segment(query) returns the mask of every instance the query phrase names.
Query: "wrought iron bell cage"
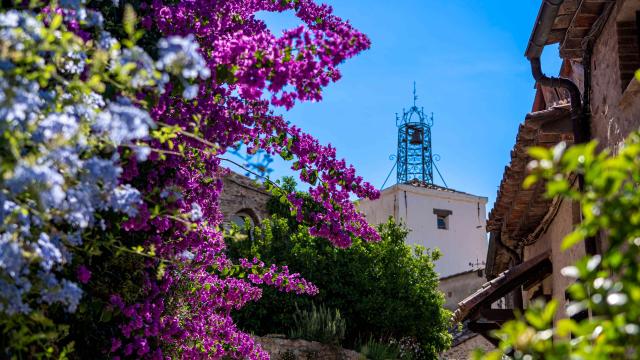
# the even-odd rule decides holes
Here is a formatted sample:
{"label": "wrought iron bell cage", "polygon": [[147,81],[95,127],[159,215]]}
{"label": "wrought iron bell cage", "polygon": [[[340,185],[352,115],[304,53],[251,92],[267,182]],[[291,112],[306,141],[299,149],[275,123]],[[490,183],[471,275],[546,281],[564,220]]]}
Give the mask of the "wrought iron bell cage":
{"label": "wrought iron bell cage", "polygon": [[397,183],[404,183],[416,180],[420,182],[434,184],[433,171],[433,156],[431,140],[431,128],[433,125],[433,114],[426,116],[424,112],[424,108],[418,108],[416,105],[417,98],[414,85],[414,105],[408,110],[403,109],[402,117],[396,114],[396,125],[398,129],[397,166]]}

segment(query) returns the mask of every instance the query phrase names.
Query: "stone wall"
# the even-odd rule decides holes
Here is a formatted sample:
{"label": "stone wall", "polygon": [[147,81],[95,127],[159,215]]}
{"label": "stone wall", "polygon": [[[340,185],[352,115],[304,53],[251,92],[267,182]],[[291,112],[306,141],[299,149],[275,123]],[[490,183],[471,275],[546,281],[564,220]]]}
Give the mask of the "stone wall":
{"label": "stone wall", "polygon": [[223,179],[223,190],[220,196],[219,201],[220,208],[224,221],[231,221],[234,215],[239,214],[250,216],[253,223],[257,223],[269,216],[266,206],[270,198],[270,194],[254,181],[249,178],[239,174],[232,172]]}
{"label": "stone wall", "polygon": [[364,356],[354,351],[341,348],[341,347],[324,344],[313,341],[284,339],[286,338],[265,336],[266,337],[256,337],[255,339],[270,356],[272,360],[361,360],[366,359]]}
{"label": "stone wall", "polygon": [[473,270],[441,278],[439,286],[440,291],[444,294],[445,299],[445,303],[444,307],[450,310],[456,310],[458,303],[482,287],[482,286],[486,281],[483,269],[480,270]]}
{"label": "stone wall", "polygon": [[456,344],[450,349],[442,354],[441,353],[440,359],[445,360],[468,360],[475,349],[481,348],[488,352],[496,347],[483,337],[479,335],[475,334],[463,340]]}
{"label": "stone wall", "polygon": [[640,3],[636,0],[618,1],[594,47],[592,58],[592,88],[591,99],[592,121],[592,137],[598,140],[601,147],[608,147],[615,150],[628,134],[640,127],[640,84],[636,81],[630,81],[630,75],[637,69],[639,61],[637,39],[635,35],[635,11],[640,9]]}

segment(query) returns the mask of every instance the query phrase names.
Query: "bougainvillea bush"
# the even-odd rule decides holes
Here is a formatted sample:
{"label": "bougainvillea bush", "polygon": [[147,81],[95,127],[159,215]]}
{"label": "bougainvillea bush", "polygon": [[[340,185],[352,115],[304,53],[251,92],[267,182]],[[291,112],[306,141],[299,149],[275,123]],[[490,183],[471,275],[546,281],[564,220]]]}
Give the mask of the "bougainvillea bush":
{"label": "bougainvillea bush", "polygon": [[[235,325],[230,313],[261,297],[261,286],[267,285],[285,292],[314,295],[319,289],[288,269],[253,259],[229,260],[226,256],[217,201],[225,171],[225,151],[242,143],[251,152],[262,150],[290,161],[302,180],[310,185],[309,196],[303,199],[293,192],[278,194],[313,235],[324,237],[340,248],[349,246],[355,237],[375,242],[379,237],[350,202],[350,196],[376,198],[378,191],[355,174],[355,169],[336,157],[335,148],[325,146],[272,112],[278,108],[291,108],[298,101],[320,101],[323,87],[341,78],[337,65],[370,46],[368,39],[332,13],[331,8],[306,0],[153,1],[133,3],[64,0],[56,2],[20,1],[0,11],[0,301],[0,357],[5,358],[267,358],[261,348]],[[302,25],[274,36],[255,15],[259,11],[294,11]]]}

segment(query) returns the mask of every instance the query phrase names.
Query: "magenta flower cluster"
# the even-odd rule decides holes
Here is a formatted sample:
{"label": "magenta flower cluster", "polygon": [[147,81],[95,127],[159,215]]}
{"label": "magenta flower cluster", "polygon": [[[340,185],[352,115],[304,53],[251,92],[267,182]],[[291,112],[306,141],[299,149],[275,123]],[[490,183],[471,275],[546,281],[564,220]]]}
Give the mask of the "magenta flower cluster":
{"label": "magenta flower cluster", "polygon": [[[359,197],[376,198],[379,192],[355,174],[355,169],[336,157],[335,148],[325,146],[272,112],[275,107],[291,108],[297,101],[320,101],[322,88],[340,78],[339,64],[369,47],[369,40],[348,23],[333,15],[330,7],[316,4],[310,0],[184,0],[177,3],[156,0],[141,10],[146,11],[142,24],[150,31],[160,30],[162,36],[193,36],[210,72],[210,77],[197,79],[197,91],[189,102],[182,98],[184,84],[170,82],[150,113],[156,123],[176,130],[176,135],[170,142],[159,139],[148,141],[152,151],[148,159],[154,166],[139,166],[133,156],[125,167],[122,180],[137,183],[145,199],[136,216],[122,224],[123,229],[146,239],[146,248],[153,248],[156,258],[145,262],[149,271],[144,285],[145,301],[127,303],[115,293],[109,303],[125,317],[119,336],[112,339],[111,354],[114,358],[133,357],[160,359],[170,355],[188,359],[211,358],[266,359],[267,355],[251,338],[236,327],[231,316],[232,311],[260,298],[262,285],[273,286],[283,291],[314,295],[319,290],[286,267],[268,266],[256,259],[233,264],[224,255],[225,244],[220,230],[222,219],[217,202],[226,170],[221,164],[221,156],[231,147],[241,142],[251,151],[260,149],[293,161],[293,169],[299,171],[301,180],[311,185],[310,197],[318,206],[303,206],[303,200],[292,193],[288,198],[299,220],[311,223],[311,234],[324,237],[341,247],[349,246],[354,236],[375,242],[379,236],[358,211],[350,199],[353,194]],[[293,11],[304,24],[275,37],[255,15],[259,11]],[[154,270],[160,265],[167,267],[161,277]],[[88,274],[82,269],[77,275],[88,280]],[[151,215],[151,209],[160,207],[160,213]],[[309,212],[308,208],[323,209]]]}

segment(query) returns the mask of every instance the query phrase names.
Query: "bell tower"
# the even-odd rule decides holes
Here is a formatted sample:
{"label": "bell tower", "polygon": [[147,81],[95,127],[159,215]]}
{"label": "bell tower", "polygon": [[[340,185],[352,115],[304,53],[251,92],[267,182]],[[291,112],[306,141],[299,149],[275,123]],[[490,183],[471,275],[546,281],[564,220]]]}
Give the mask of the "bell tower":
{"label": "bell tower", "polygon": [[413,106],[408,110],[403,109],[401,118],[396,112],[396,125],[398,129],[397,166],[397,183],[405,183],[416,180],[422,183],[434,184],[433,171],[433,158],[431,138],[431,128],[433,125],[433,114],[426,116],[422,107],[418,108],[416,104],[417,99],[415,82],[414,81],[413,96]]}

